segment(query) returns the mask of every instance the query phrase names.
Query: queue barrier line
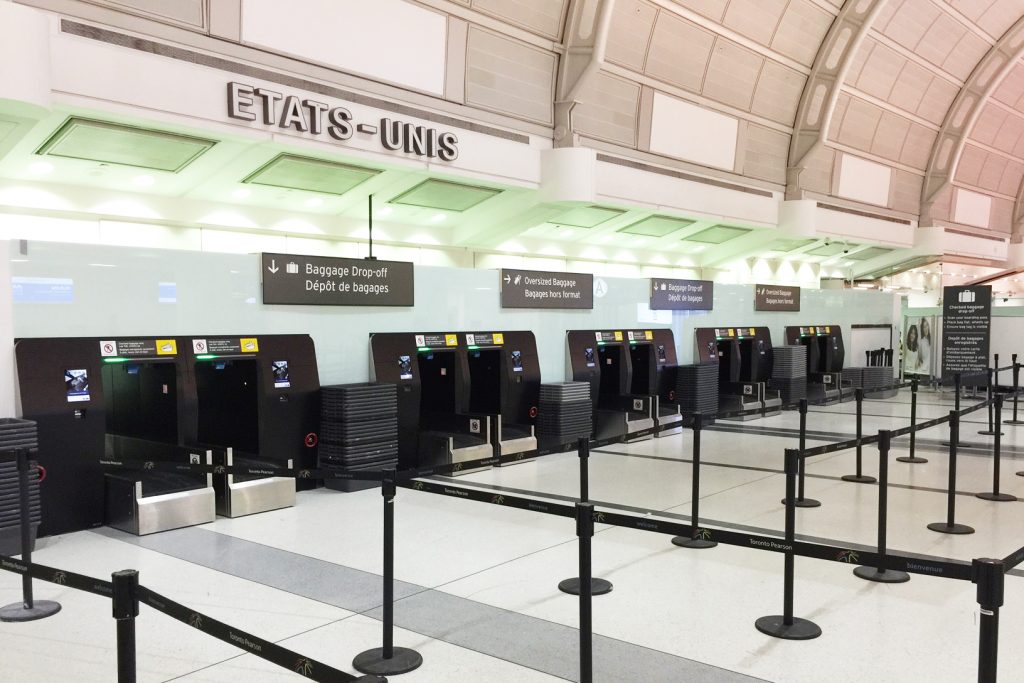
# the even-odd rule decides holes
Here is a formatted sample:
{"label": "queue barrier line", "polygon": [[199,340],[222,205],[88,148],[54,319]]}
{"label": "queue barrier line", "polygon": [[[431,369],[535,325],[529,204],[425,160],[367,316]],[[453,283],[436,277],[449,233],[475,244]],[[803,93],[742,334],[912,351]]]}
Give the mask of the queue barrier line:
{"label": "queue barrier line", "polygon": [[1005,572],[1008,572],[1024,562],[1024,546],[1015,551],[1002,560],[1005,567]]}
{"label": "queue barrier line", "polygon": [[[367,682],[381,680],[374,677],[359,678],[307,657],[187,607],[143,586],[137,586],[135,597],[142,603],[197,630],[245,651],[257,657],[316,681],[327,683],[345,683],[358,680]],[[112,582],[35,563],[27,563],[10,556],[0,555],[0,569],[92,594],[110,599],[114,599],[114,588]]]}

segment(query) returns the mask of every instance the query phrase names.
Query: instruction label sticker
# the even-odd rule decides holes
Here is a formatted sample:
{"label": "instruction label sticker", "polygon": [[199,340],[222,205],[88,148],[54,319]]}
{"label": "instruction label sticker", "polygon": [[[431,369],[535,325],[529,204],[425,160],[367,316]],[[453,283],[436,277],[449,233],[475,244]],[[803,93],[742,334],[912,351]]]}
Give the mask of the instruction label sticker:
{"label": "instruction label sticker", "polygon": [[241,353],[256,353],[259,351],[258,338],[240,338]]}
{"label": "instruction label sticker", "polygon": [[176,340],[172,339],[159,339],[155,341],[156,347],[156,355],[176,355],[177,353]]}

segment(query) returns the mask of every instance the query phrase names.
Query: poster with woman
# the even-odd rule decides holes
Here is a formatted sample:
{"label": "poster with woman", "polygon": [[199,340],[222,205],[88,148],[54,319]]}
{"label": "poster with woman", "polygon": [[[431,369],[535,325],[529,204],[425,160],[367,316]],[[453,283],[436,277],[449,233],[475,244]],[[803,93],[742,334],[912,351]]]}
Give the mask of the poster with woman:
{"label": "poster with woman", "polygon": [[919,360],[919,332],[916,324],[912,324],[908,318],[907,320],[908,326],[904,334],[902,354],[903,362],[903,372],[904,376],[909,376],[918,374]]}
{"label": "poster with woman", "polygon": [[936,316],[907,316],[904,322],[905,329],[903,337],[903,376],[932,377],[936,376],[937,359],[938,351],[935,344]]}

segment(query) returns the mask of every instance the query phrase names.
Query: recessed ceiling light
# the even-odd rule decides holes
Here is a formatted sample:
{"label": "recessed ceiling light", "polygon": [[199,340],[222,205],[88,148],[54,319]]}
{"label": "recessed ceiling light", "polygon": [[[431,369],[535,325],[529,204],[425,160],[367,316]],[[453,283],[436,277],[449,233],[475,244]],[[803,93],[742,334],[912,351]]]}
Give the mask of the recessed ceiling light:
{"label": "recessed ceiling light", "polygon": [[377,215],[380,217],[387,217],[393,213],[393,208],[389,206],[384,206],[378,210]]}
{"label": "recessed ceiling light", "polygon": [[571,229],[564,229],[559,232],[560,236],[565,237],[570,237],[574,235],[574,231]]}
{"label": "recessed ceiling light", "polygon": [[318,197],[314,197],[306,200],[305,206],[310,207],[318,207],[323,204],[323,200]]}
{"label": "recessed ceiling light", "polygon": [[148,187],[153,185],[155,181],[153,177],[149,175],[144,174],[135,177],[132,182],[138,187]]}
{"label": "recessed ceiling light", "polygon": [[248,188],[236,188],[232,193],[232,197],[238,199],[243,199],[249,197],[251,194],[251,190]]}
{"label": "recessed ceiling light", "polygon": [[707,248],[706,245],[701,245],[694,247],[691,251],[695,253],[698,253],[703,251]]}
{"label": "recessed ceiling light", "polygon": [[31,164],[29,168],[30,172],[35,175],[45,175],[51,173],[54,169],[53,165],[44,161],[38,161]]}
{"label": "recessed ceiling light", "polygon": [[445,214],[441,213],[436,213],[431,217],[430,222],[435,223],[443,222],[446,218]]}

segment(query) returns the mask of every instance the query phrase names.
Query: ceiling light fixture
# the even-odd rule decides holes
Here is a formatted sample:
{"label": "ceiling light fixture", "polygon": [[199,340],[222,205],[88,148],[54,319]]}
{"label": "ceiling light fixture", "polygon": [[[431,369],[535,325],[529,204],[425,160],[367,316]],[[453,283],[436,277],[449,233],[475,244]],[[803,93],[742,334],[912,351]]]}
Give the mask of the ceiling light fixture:
{"label": "ceiling light fixture", "polygon": [[313,208],[314,207],[320,207],[323,203],[323,199],[317,197],[313,197],[305,200],[305,206]]}
{"label": "ceiling light fixture", "polygon": [[132,182],[135,186],[140,187],[149,187],[153,185],[155,181],[152,175],[144,174],[135,177]]}
{"label": "ceiling light fixture", "polygon": [[54,169],[53,165],[44,161],[36,161],[30,165],[29,170],[33,175],[45,175],[51,173]]}
{"label": "ceiling light fixture", "polygon": [[438,223],[443,222],[446,218],[445,214],[441,213],[435,213],[430,219],[430,223]]}
{"label": "ceiling light fixture", "polygon": [[251,195],[251,190],[248,188],[236,188],[232,193],[232,197],[236,199],[245,199]]}

